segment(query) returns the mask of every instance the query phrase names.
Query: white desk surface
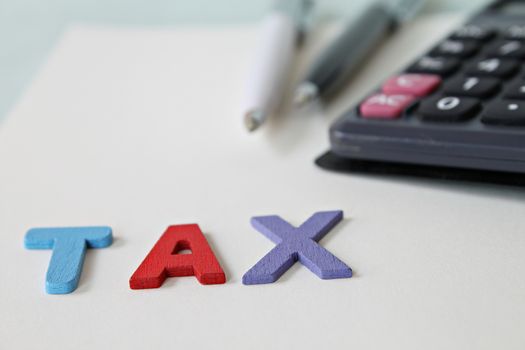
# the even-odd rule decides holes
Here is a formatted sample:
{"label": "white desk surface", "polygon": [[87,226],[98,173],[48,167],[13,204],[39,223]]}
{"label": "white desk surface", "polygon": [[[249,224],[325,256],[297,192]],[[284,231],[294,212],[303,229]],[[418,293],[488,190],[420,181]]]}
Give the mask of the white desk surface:
{"label": "white desk surface", "polygon": [[[336,174],[318,169],[311,161],[328,147],[327,128],[334,117],[457,23],[458,18],[436,17],[416,21],[387,43],[361,72],[343,98],[323,115],[293,115],[271,122],[260,134],[246,135],[236,108],[256,33],[255,27],[236,27],[214,30],[197,28],[153,30],[74,27],[65,36],[20,102],[0,127],[0,325],[0,347],[7,349],[208,349],[212,348],[233,349],[522,349],[525,342],[525,190],[510,187]],[[320,242],[355,270],[353,279],[322,281],[298,263],[273,285],[243,286],[240,277],[274,245],[248,225],[251,215],[277,214],[298,225],[316,210],[344,209],[346,219]],[[226,285],[200,286],[195,278],[170,278],[159,290],[131,291],[127,281],[168,224],[199,222],[228,276]],[[111,225],[116,240],[110,248],[88,251],[79,287],[73,294],[60,296],[44,294],[44,277],[52,251],[31,251],[23,249],[23,235],[31,226]]]}

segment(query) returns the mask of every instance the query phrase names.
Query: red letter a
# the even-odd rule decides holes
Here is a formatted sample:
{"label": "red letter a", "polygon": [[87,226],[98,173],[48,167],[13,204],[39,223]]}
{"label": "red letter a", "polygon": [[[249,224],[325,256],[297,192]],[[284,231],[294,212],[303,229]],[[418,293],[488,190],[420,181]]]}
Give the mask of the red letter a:
{"label": "red letter a", "polygon": [[[220,284],[225,283],[225,275],[214,254],[197,224],[189,224],[185,225],[179,225],[169,226],[138,268],[131,277],[129,281],[131,289],[136,289],[159,288],[167,277],[188,276],[195,275],[198,280],[201,284]],[[176,254],[179,252],[187,249],[191,250],[192,254]]]}

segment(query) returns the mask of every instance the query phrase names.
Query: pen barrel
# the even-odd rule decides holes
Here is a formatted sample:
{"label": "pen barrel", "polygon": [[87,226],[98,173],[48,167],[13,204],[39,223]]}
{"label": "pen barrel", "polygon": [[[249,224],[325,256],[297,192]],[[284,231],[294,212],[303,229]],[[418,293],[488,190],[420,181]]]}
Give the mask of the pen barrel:
{"label": "pen barrel", "polygon": [[279,12],[273,12],[264,19],[259,39],[257,43],[258,46],[252,64],[252,70],[248,76],[247,86],[244,93],[244,98],[242,106],[244,113],[256,112],[263,119],[275,112],[281,103],[288,79],[288,75],[295,50],[298,35],[297,24],[288,16]]}
{"label": "pen barrel", "polygon": [[320,57],[304,81],[312,83],[318,88],[319,97],[323,98],[328,97],[340,89],[354,73],[370,52],[393,28],[395,23],[390,12],[384,6],[379,5],[370,7],[351,25],[343,29],[342,33],[332,42]]}

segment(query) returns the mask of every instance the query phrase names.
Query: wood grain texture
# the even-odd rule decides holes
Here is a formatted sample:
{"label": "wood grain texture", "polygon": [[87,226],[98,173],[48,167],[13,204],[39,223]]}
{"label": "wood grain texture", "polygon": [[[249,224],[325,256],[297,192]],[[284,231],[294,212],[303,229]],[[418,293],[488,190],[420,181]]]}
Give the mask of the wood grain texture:
{"label": "wood grain texture", "polygon": [[[203,234],[197,224],[188,224],[184,225],[179,225],[169,226],[131,277],[129,283],[131,289],[139,289],[156,288],[160,287],[167,277],[195,276],[201,284],[223,284],[226,280],[225,275],[220,265]],[[191,254],[177,254],[183,250],[191,250]]]}
{"label": "wood grain texture", "polygon": [[340,260],[317,243],[323,237],[343,218],[343,211],[336,211],[318,212],[314,214],[298,228],[292,226],[278,216],[265,216],[252,218],[251,222],[253,227],[274,242],[276,246],[243,276],[243,284],[248,285],[256,284],[273,283],[297,261],[301,263],[319,277],[323,279],[348,278],[352,276],[352,270]]}
{"label": "wood grain texture", "polygon": [[87,248],[103,248],[111,245],[113,240],[111,227],[100,226],[98,227],[75,227],[53,228],[37,228],[31,229],[26,233],[24,244],[27,249],[53,249],[52,255],[46,276],[46,292],[49,294],[67,294],[72,292],[77,288],[81,273],[85,255]]}

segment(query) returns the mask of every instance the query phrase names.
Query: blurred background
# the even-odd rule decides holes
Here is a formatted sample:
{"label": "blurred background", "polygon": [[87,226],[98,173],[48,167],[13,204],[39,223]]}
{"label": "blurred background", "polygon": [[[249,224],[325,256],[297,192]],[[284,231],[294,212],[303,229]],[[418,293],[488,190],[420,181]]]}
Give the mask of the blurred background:
{"label": "blurred background", "polygon": [[[93,0],[0,0],[0,120],[4,118],[9,109],[43,63],[60,36],[70,23],[80,22],[90,24],[121,26],[226,26],[256,23],[272,4],[272,0]],[[337,20],[358,14],[361,8],[373,0],[318,0],[316,6],[318,15],[328,20]],[[470,13],[485,4],[488,0],[428,0],[421,15],[452,11]],[[394,4],[395,0],[385,0]]]}

